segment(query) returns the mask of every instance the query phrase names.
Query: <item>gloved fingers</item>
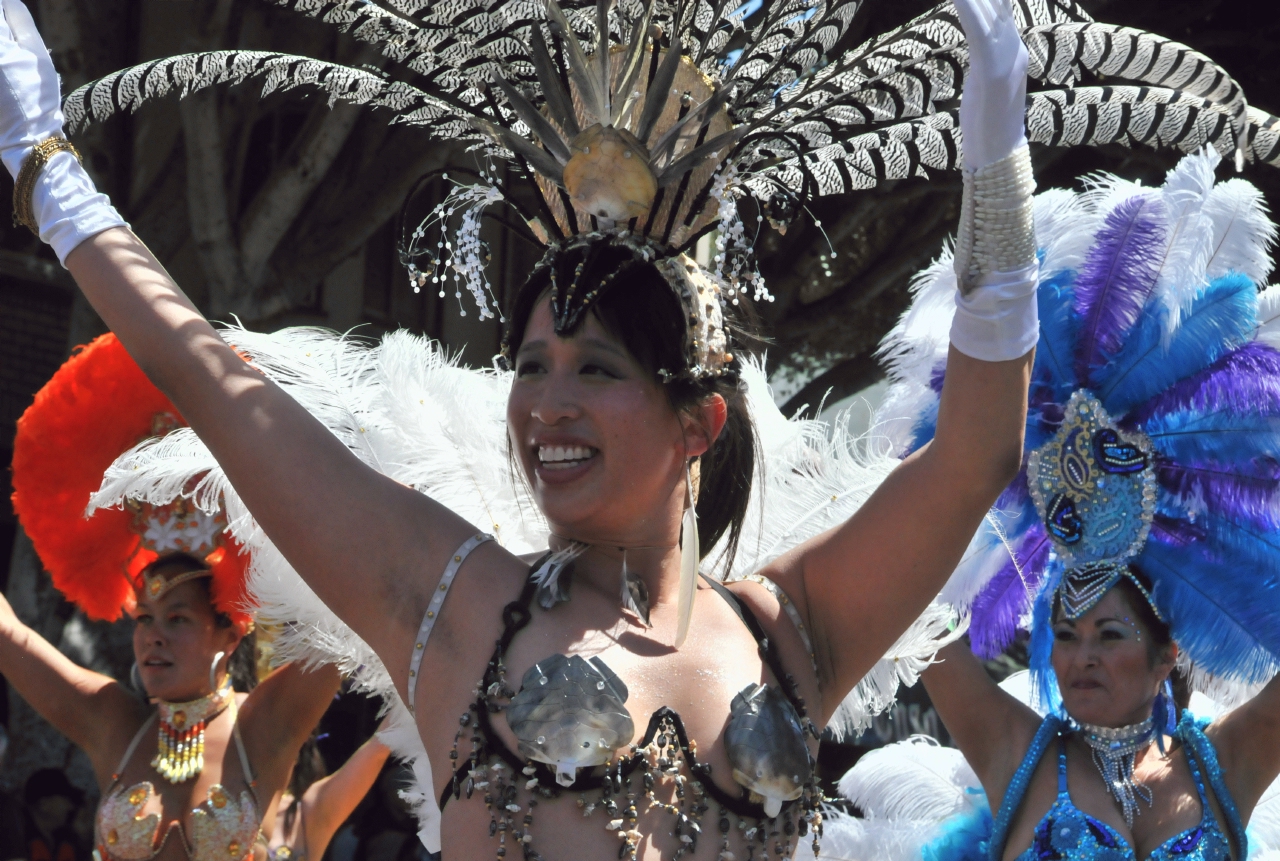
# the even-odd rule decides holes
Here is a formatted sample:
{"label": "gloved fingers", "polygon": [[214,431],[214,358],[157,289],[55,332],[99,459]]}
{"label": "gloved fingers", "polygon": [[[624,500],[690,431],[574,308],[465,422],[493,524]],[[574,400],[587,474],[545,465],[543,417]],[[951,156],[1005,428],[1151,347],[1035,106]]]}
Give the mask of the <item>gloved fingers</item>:
{"label": "gloved fingers", "polygon": [[2,0],[2,5],[4,16],[16,42],[23,47],[38,55],[48,53],[39,34],[29,11],[21,0]]}
{"label": "gloved fingers", "polygon": [[995,22],[995,17],[988,0],[952,0],[967,40],[972,44],[989,38]]}
{"label": "gloved fingers", "polygon": [[[24,102],[34,99],[38,100],[38,111],[50,115],[56,125],[61,125],[60,105],[61,101],[60,81],[49,53],[30,13],[22,0],[0,0],[0,7],[14,41],[34,58],[35,76],[38,80],[38,92],[25,94]],[[33,118],[37,115],[28,110],[28,116]],[[28,84],[37,83],[28,79]]]}

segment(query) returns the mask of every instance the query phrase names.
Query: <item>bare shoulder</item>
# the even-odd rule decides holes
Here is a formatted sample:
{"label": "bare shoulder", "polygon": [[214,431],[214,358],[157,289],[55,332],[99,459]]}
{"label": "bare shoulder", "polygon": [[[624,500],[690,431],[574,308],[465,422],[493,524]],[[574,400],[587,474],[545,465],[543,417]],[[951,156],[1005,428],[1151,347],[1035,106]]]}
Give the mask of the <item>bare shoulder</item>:
{"label": "bare shoulder", "polygon": [[802,692],[806,698],[811,698],[818,693],[818,682],[812,653],[802,621],[788,613],[786,604],[793,600],[781,585],[777,594],[767,586],[755,579],[743,579],[724,584],[726,588],[742,601],[759,623],[765,635],[775,643],[785,668],[800,684]]}

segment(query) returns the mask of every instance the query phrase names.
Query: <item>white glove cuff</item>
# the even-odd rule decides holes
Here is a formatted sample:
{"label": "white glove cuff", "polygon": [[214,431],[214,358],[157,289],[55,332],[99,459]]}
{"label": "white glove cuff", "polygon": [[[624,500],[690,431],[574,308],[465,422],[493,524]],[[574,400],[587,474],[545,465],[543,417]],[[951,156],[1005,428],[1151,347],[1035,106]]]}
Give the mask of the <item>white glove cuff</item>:
{"label": "white glove cuff", "polygon": [[978,284],[1003,273],[1020,271],[1035,261],[1037,251],[1032,212],[1035,183],[1028,147],[1024,144],[1002,159],[976,170],[964,169],[963,174],[964,187],[954,260],[958,284],[962,294],[969,294]]}
{"label": "white glove cuff", "polygon": [[1016,271],[1000,273],[985,281],[969,293],[958,292],[950,336],[951,343],[963,354],[984,361],[1005,361],[1019,358],[1027,354],[1038,342],[1039,330],[1037,293],[1039,266],[1033,254],[1031,264]]}
{"label": "white glove cuff", "polygon": [[107,196],[97,191],[92,181],[77,159],[70,152],[61,152],[54,155],[45,167],[35,185],[32,201],[32,211],[40,228],[40,238],[52,247],[60,262],[64,264],[68,254],[85,240],[109,228],[128,225],[113,206]]}

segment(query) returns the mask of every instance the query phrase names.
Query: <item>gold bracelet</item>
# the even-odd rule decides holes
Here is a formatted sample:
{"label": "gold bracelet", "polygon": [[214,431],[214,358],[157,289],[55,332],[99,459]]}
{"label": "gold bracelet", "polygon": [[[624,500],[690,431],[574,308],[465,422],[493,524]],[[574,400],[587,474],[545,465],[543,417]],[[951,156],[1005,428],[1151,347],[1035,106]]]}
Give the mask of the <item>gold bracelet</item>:
{"label": "gold bracelet", "polygon": [[52,136],[37,144],[24,160],[15,182],[13,197],[13,222],[15,226],[21,225],[29,228],[34,234],[39,235],[39,227],[33,211],[33,196],[36,183],[44,167],[56,153],[64,151],[72,153],[78,161],[82,161],[80,154],[71,142],[60,136]]}

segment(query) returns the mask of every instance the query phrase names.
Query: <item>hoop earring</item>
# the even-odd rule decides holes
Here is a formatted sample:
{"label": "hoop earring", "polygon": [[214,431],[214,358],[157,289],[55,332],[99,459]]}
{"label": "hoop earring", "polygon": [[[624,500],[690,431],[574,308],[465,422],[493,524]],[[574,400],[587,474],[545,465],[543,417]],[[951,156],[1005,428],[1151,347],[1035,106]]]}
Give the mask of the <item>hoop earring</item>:
{"label": "hoop earring", "polygon": [[216,676],[219,663],[226,654],[225,652],[219,650],[214,657],[209,672],[209,681],[211,692],[216,692],[218,688]]}
{"label": "hoop earring", "polygon": [[146,690],[141,678],[138,665],[135,660],[131,666],[129,677],[131,686],[137,693],[145,698],[147,694]]}

